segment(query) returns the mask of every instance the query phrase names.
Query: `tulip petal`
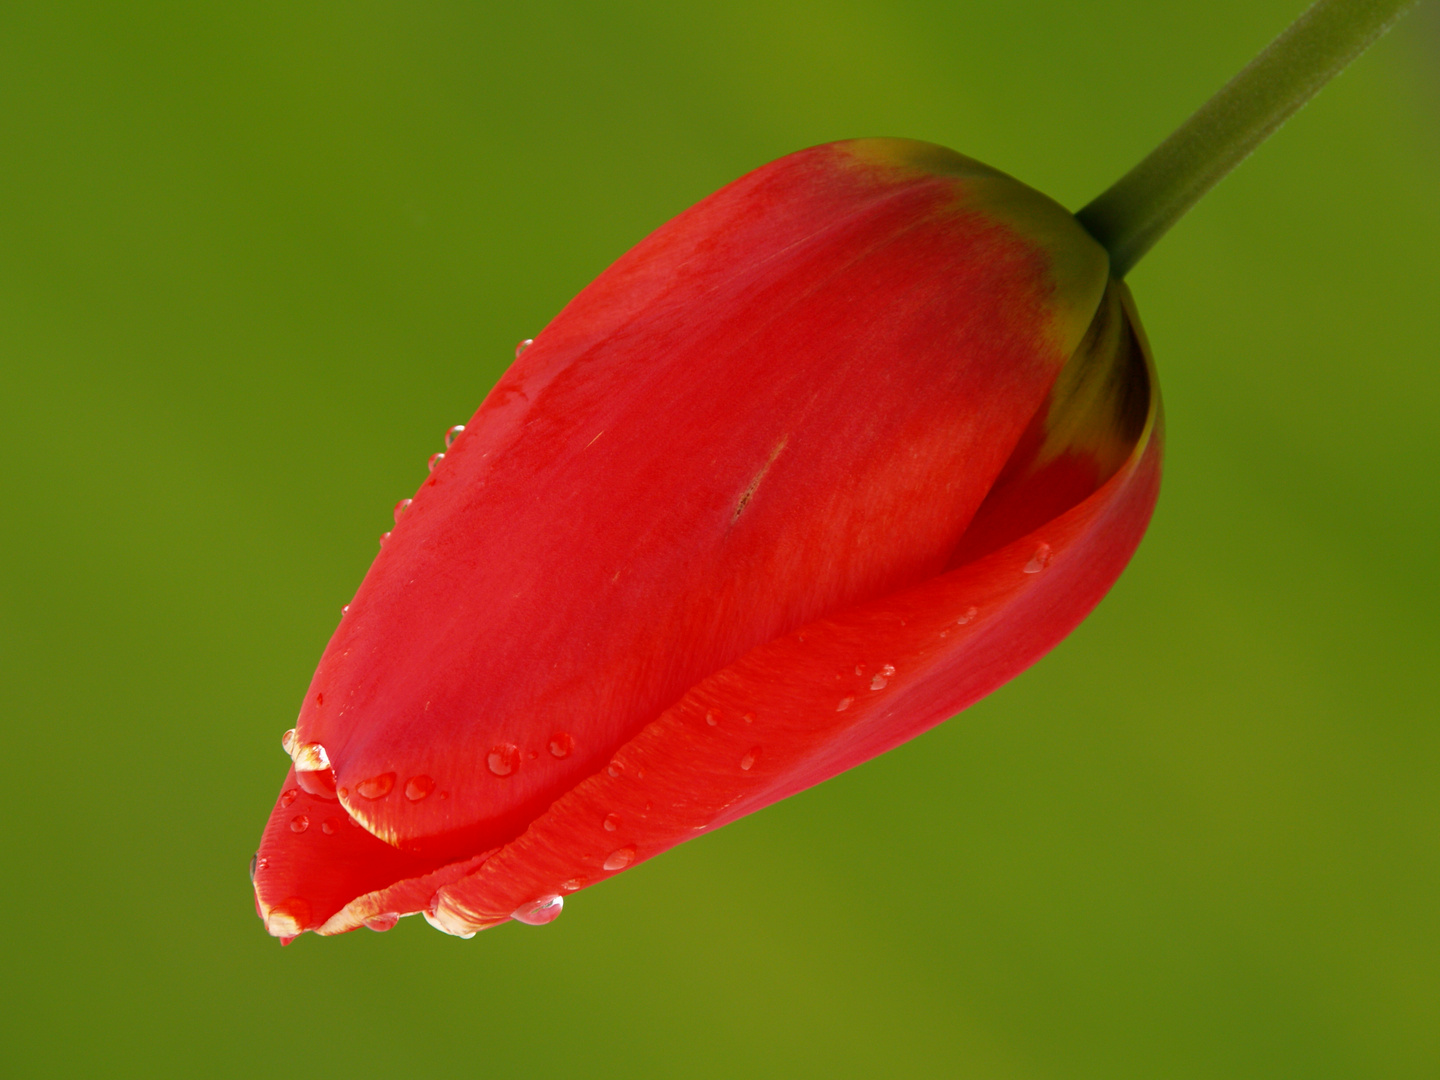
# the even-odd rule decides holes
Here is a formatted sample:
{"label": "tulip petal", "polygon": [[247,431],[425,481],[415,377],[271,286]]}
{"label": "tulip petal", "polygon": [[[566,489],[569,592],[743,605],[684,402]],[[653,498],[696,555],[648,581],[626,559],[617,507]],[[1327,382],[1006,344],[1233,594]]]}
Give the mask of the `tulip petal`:
{"label": "tulip petal", "polygon": [[1062,208],[1006,176],[938,148],[896,141],[868,141],[807,150],[755,171],[678,217],[621,259],[565,309],[506,374],[406,509],[325,652],[296,727],[299,743],[326,749],[344,807],[374,835],[442,865],[510,841],[702,679],[822,616],[908,589],[941,573],[1084,333],[1104,289],[1106,256]]}
{"label": "tulip petal", "polygon": [[[701,682],[615,754],[609,765],[573,788],[475,872],[439,890],[435,915],[450,932],[468,932],[495,924],[526,902],[590,885],[699,834],[804,789],[915,736],[1002,684],[1048,651],[1098,603],[1128,561],[1145,530],[1158,492],[1161,444],[1159,399],[1144,340],[1124,287],[1115,284],[1111,297],[1124,318],[1115,328],[1116,363],[1093,357],[1081,361],[1127,377],[1101,379],[1106,392],[1090,396],[1083,423],[1049,425],[1059,438],[1022,448],[1013,482],[1065,488],[1046,467],[1069,454],[1083,461],[1105,456],[1113,433],[1132,431],[1129,453],[1113,473],[1072,507],[1020,536],[1013,501],[1002,497],[992,507],[991,537],[1012,536],[980,557],[921,584],[819,620],[757,648]],[[1072,402],[1086,400],[1078,378],[1067,393]],[[1142,404],[1144,421],[1134,430],[1134,402]]]}
{"label": "tulip petal", "polygon": [[[319,927],[354,898],[440,869],[438,862],[386,845],[350,818],[336,800],[313,795],[299,787],[294,768],[290,770],[264,833],[254,864],[253,876],[257,905],[270,933],[283,939]],[[418,903],[423,906],[436,889],[431,886]]]}

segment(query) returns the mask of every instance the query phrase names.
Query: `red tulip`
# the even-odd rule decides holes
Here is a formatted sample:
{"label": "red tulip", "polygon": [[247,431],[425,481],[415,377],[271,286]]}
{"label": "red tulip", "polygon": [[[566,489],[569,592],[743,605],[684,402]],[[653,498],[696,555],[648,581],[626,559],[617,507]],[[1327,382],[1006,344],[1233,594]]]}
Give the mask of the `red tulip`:
{"label": "red tulip", "polygon": [[1158,394],[1128,290],[1109,276],[1106,254],[1064,209],[1011,178],[934,145],[868,139],[802,150],[743,177],[660,228],[583,290],[516,360],[404,510],[324,653],[287,747],[295,759],[254,864],[257,905],[272,935],[387,927],[413,911],[455,934],[510,920],[548,922],[566,895],[870,758],[938,723],[1011,678],[1054,646],[1106,593],[1140,540],[1156,496],[1160,456]]}

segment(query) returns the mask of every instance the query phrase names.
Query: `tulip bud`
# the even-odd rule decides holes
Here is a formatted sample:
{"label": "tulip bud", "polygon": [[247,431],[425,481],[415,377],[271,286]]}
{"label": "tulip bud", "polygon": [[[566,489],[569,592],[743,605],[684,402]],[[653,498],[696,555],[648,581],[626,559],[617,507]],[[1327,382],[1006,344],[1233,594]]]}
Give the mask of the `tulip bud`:
{"label": "tulip bud", "polygon": [[258,907],[272,934],[337,933],[416,912],[462,936],[509,919],[548,922],[568,894],[844,770],[924,731],[1005,682],[1053,647],[1098,602],[1128,561],[1148,522],[1160,475],[1159,403],[1147,350],[1126,286],[1109,278],[1106,253],[1062,207],[1007,176],[939,147],[900,140],[860,140],[802,150],[741,178],[658,229],[588,286],[536,338],[496,386],[405,508],[325,651],[288,744],[295,763],[262,840],[254,874]]}

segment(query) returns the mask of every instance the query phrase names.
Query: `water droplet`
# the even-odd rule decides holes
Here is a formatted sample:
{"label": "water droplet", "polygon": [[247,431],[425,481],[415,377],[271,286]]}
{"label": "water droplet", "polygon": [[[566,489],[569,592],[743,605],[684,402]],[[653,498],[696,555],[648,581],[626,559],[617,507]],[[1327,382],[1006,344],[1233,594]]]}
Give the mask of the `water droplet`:
{"label": "water droplet", "polygon": [[279,803],[281,808],[288,808],[300,794],[300,788],[290,788],[283,791],[280,797]]}
{"label": "water droplet", "polygon": [[887,677],[881,674],[877,674],[872,679],[870,683],[870,688],[872,691],[882,689],[887,685],[888,681]]}
{"label": "water droplet", "polygon": [[525,350],[532,344],[534,339],[524,339],[517,344],[515,351],[515,356],[517,360]]}
{"label": "water droplet", "polygon": [[881,673],[888,678],[894,675],[896,671],[894,665],[888,664],[882,665]]}
{"label": "water droplet", "polygon": [[377,776],[373,776],[368,780],[361,780],[356,786],[356,794],[362,799],[383,799],[395,785],[395,772],[384,772]]}
{"label": "water droplet", "polygon": [[556,758],[562,759],[568,756],[574,749],[574,739],[569,733],[561,732],[551,736],[548,742],[549,753]]}
{"label": "water droplet", "polygon": [[259,858],[258,853],[253,855],[249,863],[249,878],[252,884],[254,883],[258,866]]}
{"label": "water droplet", "polygon": [[294,752],[294,763],[297,784],[307,793],[326,799],[334,799],[336,795],[336,783],[334,773],[324,747],[318,743],[306,743],[296,745]]}
{"label": "water droplet", "polygon": [[570,892],[576,891],[582,888],[586,880],[582,877],[574,877],[562,883],[561,888],[563,891]]}
{"label": "water droplet", "polygon": [[707,711],[705,718],[707,725],[712,726],[718,726],[718,715],[713,711]]}
{"label": "water droplet", "polygon": [[539,755],[538,751],[531,749],[526,751],[525,758],[532,761],[537,759]]}
{"label": "water droplet", "polygon": [[622,774],[623,770],[621,763],[617,760],[612,760],[607,767],[607,772],[610,777],[617,778]]}
{"label": "water droplet", "polygon": [[383,547],[391,535],[391,531],[386,531],[379,536],[379,544]]}
{"label": "water droplet", "polygon": [[333,835],[339,830],[340,824],[339,819],[333,818],[326,818],[322,823],[322,832],[326,835]]}
{"label": "water droplet", "polygon": [[349,794],[349,789],[342,786],[337,789],[337,796],[342,799],[347,797]]}
{"label": "water droplet", "polygon": [[437,452],[428,458],[428,471],[433,473],[436,468],[443,460],[446,455],[442,452]]}
{"label": "water droplet", "polygon": [[405,498],[398,501],[394,507],[394,521],[398,524],[402,516],[412,503],[412,498]]}
{"label": "water droplet", "polygon": [[384,932],[393,928],[398,922],[401,916],[397,913],[385,913],[368,917],[363,924],[369,929],[376,932]]}
{"label": "water droplet", "polygon": [[370,800],[376,800],[387,796],[393,788],[396,778],[396,774],[392,772],[387,772],[362,781],[356,785],[356,794]]}
{"label": "water droplet", "polygon": [[435,788],[435,781],[427,775],[422,774],[411,777],[407,780],[404,791],[406,799],[413,802],[417,802],[426,798]]}
{"label": "water droplet", "polygon": [[854,697],[846,697],[841,699],[837,705],[836,710],[837,712],[844,711],[850,707],[854,700]]}
{"label": "water droplet", "polygon": [[760,754],[760,747],[754,747],[743,756],[740,761],[739,766],[742,771],[749,771],[757,761]]}
{"label": "water droplet", "polygon": [[972,621],[978,615],[978,608],[974,606],[970,606],[962,616],[957,619],[957,624],[964,625]]}
{"label": "water droplet", "polygon": [[855,668],[855,676],[863,676],[864,672],[864,666],[861,664],[857,664]]}
{"label": "water droplet", "polygon": [[1051,547],[1047,544],[1043,543],[1038,546],[1029,562],[1025,566],[1023,572],[1029,574],[1038,573],[1045,569],[1051,558]]}
{"label": "water droplet", "polygon": [[349,604],[342,606],[342,618],[348,614]]}
{"label": "water droplet", "polygon": [[287,755],[292,755],[295,739],[295,728],[290,728],[282,734],[281,742],[282,748]]}
{"label": "water droplet", "polygon": [[627,846],[616,850],[607,857],[603,864],[603,869],[607,871],[617,871],[629,866],[634,859],[636,852],[634,846]]}
{"label": "water droplet", "polygon": [[755,715],[752,713],[746,713],[743,717],[743,721],[747,724],[753,723],[755,719]]}
{"label": "water droplet", "polygon": [[451,447],[460,434],[464,433],[465,427],[463,424],[457,424],[448,429],[445,435],[444,443],[447,450]]}
{"label": "water droplet", "polygon": [[309,818],[305,815],[301,814],[294,817],[290,822],[290,828],[292,832],[299,833],[305,832],[309,826]]}
{"label": "water droplet", "polygon": [[552,922],[561,914],[564,902],[560,895],[549,895],[521,906],[512,913],[511,919],[526,925],[539,926]]}
{"label": "water droplet", "polygon": [[620,818],[618,814],[614,813],[609,813],[603,820],[603,828],[607,831],[613,832],[618,829],[620,822]]}
{"label": "water droplet", "polygon": [[490,772],[498,777],[504,777],[512,774],[518,766],[520,756],[518,747],[510,742],[492,747],[487,756],[487,766]]}

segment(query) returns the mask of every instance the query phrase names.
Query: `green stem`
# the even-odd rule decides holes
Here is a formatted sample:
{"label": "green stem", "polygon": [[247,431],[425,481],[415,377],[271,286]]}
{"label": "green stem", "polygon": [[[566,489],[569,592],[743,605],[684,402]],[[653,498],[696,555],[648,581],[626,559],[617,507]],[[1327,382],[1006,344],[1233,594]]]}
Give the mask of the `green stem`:
{"label": "green stem", "polygon": [[1077,218],[1110,253],[1113,276],[1120,279],[1195,202],[1266,139],[1328,82],[1388,29],[1416,0],[1318,0],[1248,65],[1125,176],[1077,213]]}

